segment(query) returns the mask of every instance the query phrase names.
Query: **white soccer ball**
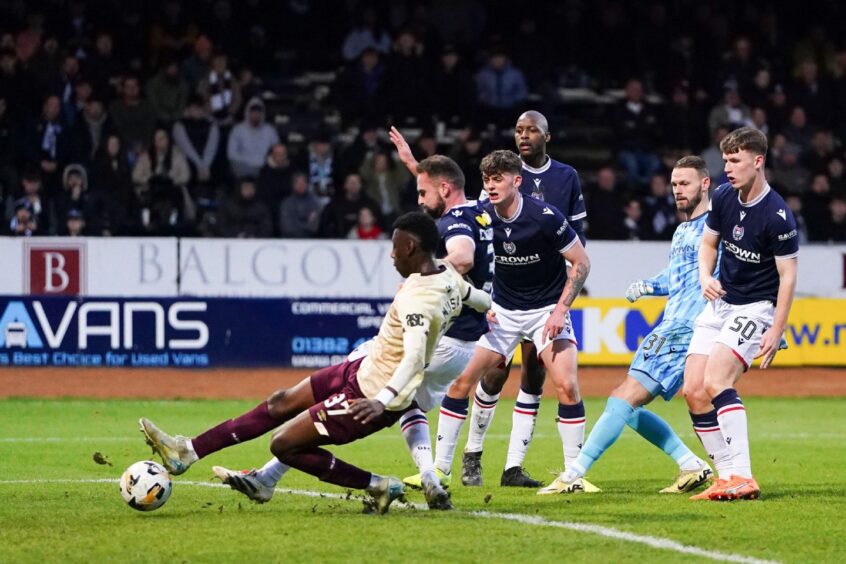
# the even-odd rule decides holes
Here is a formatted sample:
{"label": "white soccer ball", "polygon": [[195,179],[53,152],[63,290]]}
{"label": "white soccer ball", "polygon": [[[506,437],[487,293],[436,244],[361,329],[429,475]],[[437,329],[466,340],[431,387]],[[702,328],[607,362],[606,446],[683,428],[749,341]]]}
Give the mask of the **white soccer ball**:
{"label": "white soccer ball", "polygon": [[123,498],[131,508],[141,511],[152,511],[164,505],[172,492],[172,484],[170,473],[161,465],[152,461],[140,461],[131,465],[123,474],[120,481],[120,491]]}

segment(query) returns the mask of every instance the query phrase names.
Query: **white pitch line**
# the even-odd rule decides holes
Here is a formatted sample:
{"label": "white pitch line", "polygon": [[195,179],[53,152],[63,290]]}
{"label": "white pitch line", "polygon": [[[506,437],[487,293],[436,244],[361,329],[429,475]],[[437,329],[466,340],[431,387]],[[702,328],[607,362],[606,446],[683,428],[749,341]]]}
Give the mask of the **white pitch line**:
{"label": "white pitch line", "polygon": [[[775,561],[766,560],[735,554],[708,550],[660,537],[638,534],[596,524],[552,520],[541,517],[521,514],[480,511],[455,511],[474,517],[512,521],[528,525],[559,528],[596,535],[611,539],[645,545],[653,548],[701,557],[717,561],[751,564],[779,564]],[[118,484],[119,480],[109,479],[32,479],[30,480],[0,480],[0,485],[51,484]],[[275,492],[315,498],[325,498],[358,501],[360,498],[343,494],[284,488],[275,488]],[[177,484],[213,488],[229,488],[221,483],[215,483],[179,480]],[[425,504],[408,503],[407,506],[422,510],[428,509]]]}

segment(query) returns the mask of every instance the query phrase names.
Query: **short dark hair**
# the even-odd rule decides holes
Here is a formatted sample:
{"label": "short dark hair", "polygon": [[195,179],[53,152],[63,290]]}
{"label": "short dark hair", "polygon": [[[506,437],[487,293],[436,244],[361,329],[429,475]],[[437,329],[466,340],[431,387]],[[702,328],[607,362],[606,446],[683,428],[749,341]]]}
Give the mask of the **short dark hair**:
{"label": "short dark hair", "polygon": [[674,168],[690,168],[695,169],[701,178],[709,177],[710,175],[705,162],[701,157],[693,155],[689,155],[681,158],[675,163]]}
{"label": "short dark hair", "polygon": [[431,177],[445,180],[456,187],[463,190],[465,186],[465,175],[457,163],[451,158],[441,155],[433,155],[424,159],[418,163],[416,169],[418,174],[425,173]]}
{"label": "short dark hair", "polygon": [[479,167],[482,175],[485,177],[493,176],[498,174],[509,173],[519,175],[522,169],[522,162],[519,156],[511,150],[495,150],[484,157],[481,162]]}
{"label": "short dark hair", "polygon": [[420,247],[424,252],[431,253],[435,253],[438,247],[440,239],[435,221],[426,213],[419,211],[413,211],[402,215],[393,223],[393,230],[402,230],[415,236],[420,241]]}
{"label": "short dark hair", "polygon": [[751,127],[742,127],[731,132],[723,138],[720,144],[720,150],[725,154],[732,154],[744,150],[752,153],[758,155],[766,156],[768,148],[768,143],[766,135],[758,129]]}

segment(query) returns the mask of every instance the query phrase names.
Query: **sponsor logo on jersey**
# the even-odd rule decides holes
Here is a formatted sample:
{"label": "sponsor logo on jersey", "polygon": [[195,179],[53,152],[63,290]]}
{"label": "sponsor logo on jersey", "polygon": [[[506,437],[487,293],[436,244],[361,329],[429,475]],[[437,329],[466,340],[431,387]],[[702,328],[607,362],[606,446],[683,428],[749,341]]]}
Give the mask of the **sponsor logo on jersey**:
{"label": "sponsor logo on jersey", "polygon": [[745,262],[758,264],[761,262],[759,253],[743,249],[728,241],[724,240],[724,247],[738,259]]}
{"label": "sponsor logo on jersey", "polygon": [[786,211],[783,209],[779,209],[776,213],[784,220],[786,221]]}
{"label": "sponsor logo on jersey", "polygon": [[541,261],[539,254],[535,254],[527,256],[509,256],[495,255],[495,261],[496,263],[512,265],[528,265],[538,263]]}
{"label": "sponsor logo on jersey", "polygon": [[493,228],[488,228],[484,229],[479,229],[479,239],[482,241],[492,241],[494,237]]}
{"label": "sponsor logo on jersey", "polygon": [[797,235],[797,231],[798,230],[794,229],[789,232],[778,236],[778,240],[781,241],[789,240]]}
{"label": "sponsor logo on jersey", "polygon": [[735,225],[732,232],[732,237],[733,235],[734,240],[739,241],[743,238],[744,234],[744,228],[740,226],[736,225]]}
{"label": "sponsor logo on jersey", "polygon": [[566,230],[568,226],[568,222],[565,220],[556,232],[556,236],[561,236]]}
{"label": "sponsor logo on jersey", "polygon": [[468,231],[472,231],[472,230],[469,225],[462,223],[457,223],[450,225],[446,230],[450,231],[454,229],[463,229]]}
{"label": "sponsor logo on jersey", "polygon": [[512,255],[516,253],[516,245],[514,242],[508,241],[503,244],[504,251],[510,255]]}

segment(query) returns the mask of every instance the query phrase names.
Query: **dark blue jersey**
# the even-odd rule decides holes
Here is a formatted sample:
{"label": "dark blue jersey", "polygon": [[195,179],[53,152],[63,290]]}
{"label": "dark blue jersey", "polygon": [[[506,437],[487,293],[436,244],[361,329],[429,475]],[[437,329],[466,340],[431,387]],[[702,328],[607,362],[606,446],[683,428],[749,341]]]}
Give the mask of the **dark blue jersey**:
{"label": "dark blue jersey", "polygon": [[[440,239],[437,257],[442,258],[447,255],[447,242],[454,237],[467,237],[475,244],[474,265],[466,275],[475,287],[490,293],[493,274],[492,217],[473,202],[466,204],[453,207],[442,216],[437,222]],[[465,306],[445,335],[462,340],[475,342],[488,331],[488,325],[484,314]]]}
{"label": "dark blue jersey", "polygon": [[587,215],[578,174],[574,168],[568,165],[547,157],[546,163],[539,168],[530,167],[524,161],[521,175],[523,179],[520,189],[522,193],[554,206],[563,214],[579,237],[583,244],[585,243],[582,221]]}
{"label": "dark blue jersey", "polygon": [[487,200],[483,207],[493,220],[493,230],[495,265],[493,285],[493,301],[504,308],[512,310],[529,310],[542,308],[554,304],[559,300],[567,278],[566,265],[562,253],[578,242],[578,237],[563,215],[557,208],[530,197],[521,196],[518,210],[512,218],[506,220],[498,216],[492,204]]}
{"label": "dark blue jersey", "polygon": [[797,226],[793,214],[779,194],[766,185],[762,194],[748,203],[740,202],[739,193],[726,183],[716,189],[711,200],[711,211],[706,220],[706,230],[720,237],[723,250],[719,266],[721,284],[726,293],[723,299],[730,304],[745,304],[766,300],[776,303],[779,284],[779,278],[775,261],[798,256]]}

